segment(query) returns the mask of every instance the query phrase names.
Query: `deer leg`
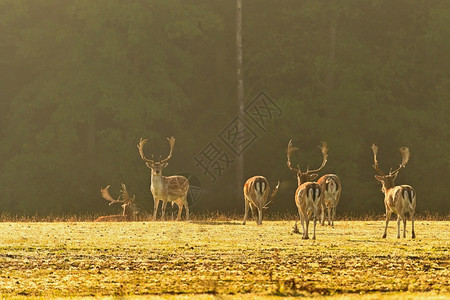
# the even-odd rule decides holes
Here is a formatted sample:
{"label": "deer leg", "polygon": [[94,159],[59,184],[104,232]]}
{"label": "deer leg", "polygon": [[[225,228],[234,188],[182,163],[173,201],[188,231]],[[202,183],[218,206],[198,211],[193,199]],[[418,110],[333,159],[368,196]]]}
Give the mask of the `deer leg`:
{"label": "deer leg", "polygon": [[302,239],[306,239],[305,238],[307,230],[306,223],[305,225],[306,221],[307,220],[305,220],[302,218],[301,218],[302,232],[303,230],[302,235]]}
{"label": "deer leg", "polygon": [[332,209],[333,209],[331,205],[331,203],[328,207],[327,205],[328,217],[328,225],[330,226],[332,223]]}
{"label": "deer leg", "polygon": [[165,213],[166,207],[168,202],[163,200],[162,209],[162,215],[161,220],[165,221]]}
{"label": "deer leg", "polygon": [[391,211],[387,209],[386,212],[386,217],[385,230],[383,235],[382,238],[386,238],[387,234],[387,230],[389,221],[391,216]]}
{"label": "deer leg", "polygon": [[248,214],[249,204],[247,198],[244,199],[245,203],[245,210],[244,214],[243,225],[247,224],[246,223],[247,218]]}
{"label": "deer leg", "polygon": [[398,226],[398,238],[400,238],[401,224],[400,220],[401,221],[403,221],[404,229],[403,233],[403,237],[406,238],[406,215],[405,217],[404,213],[400,212],[399,214],[398,212],[398,222],[397,220]]}
{"label": "deer leg", "polygon": [[176,221],[182,220],[181,219],[182,212],[183,206],[183,202],[180,200],[179,199],[177,203],[178,207],[178,212]]}
{"label": "deer leg", "polygon": [[[402,221],[403,225],[403,238],[406,238],[406,217],[404,213],[399,213],[398,215],[403,222]],[[400,227],[399,230],[401,230]],[[400,236],[400,231],[399,234]]]}
{"label": "deer leg", "polygon": [[253,204],[250,202],[249,201],[249,205],[252,216],[252,218],[256,220],[253,208]]}
{"label": "deer leg", "polygon": [[304,239],[305,235],[305,231],[304,220],[302,216],[300,208],[298,206],[298,211],[302,227],[303,232],[302,233],[302,239]]}
{"label": "deer leg", "polygon": [[316,228],[317,218],[315,214],[314,217],[314,227],[313,236],[313,240],[317,239],[316,238]]}
{"label": "deer leg", "polygon": [[186,195],[182,198],[184,198],[184,204],[186,217],[186,221],[190,220],[189,219],[189,208],[187,199],[187,195]]}
{"label": "deer leg", "polygon": [[412,236],[413,240],[415,238],[414,223],[414,212],[411,212],[410,215],[411,215],[412,231]]}
{"label": "deer leg", "polygon": [[159,200],[155,198],[154,201],[154,208],[153,217],[153,221],[156,221],[156,218],[159,204]]}
{"label": "deer leg", "polygon": [[309,232],[309,217],[310,216],[306,215],[305,226],[304,235],[304,239],[309,239],[308,230]]}
{"label": "deer leg", "polygon": [[403,236],[405,239],[406,237],[406,221],[407,223],[406,217],[404,217],[403,222],[404,229]]}
{"label": "deer leg", "polygon": [[334,219],[336,219],[336,205],[333,205],[331,216],[331,226],[334,227]]}
{"label": "deer leg", "polygon": [[321,218],[320,222],[322,226],[324,225],[325,221],[325,205],[326,205],[324,202],[322,206],[321,204]]}
{"label": "deer leg", "polygon": [[258,216],[257,225],[262,225],[262,208],[258,208],[260,207],[256,208],[258,209]]}

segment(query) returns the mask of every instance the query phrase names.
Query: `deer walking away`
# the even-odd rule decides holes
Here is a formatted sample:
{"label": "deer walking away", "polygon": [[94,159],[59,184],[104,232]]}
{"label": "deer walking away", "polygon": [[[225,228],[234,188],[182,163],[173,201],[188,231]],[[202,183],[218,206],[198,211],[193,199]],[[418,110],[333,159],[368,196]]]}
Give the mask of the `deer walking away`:
{"label": "deer walking away", "polygon": [[269,202],[267,202],[268,197],[270,193],[270,187],[268,182],[266,178],[262,176],[255,176],[248,179],[244,185],[243,191],[244,191],[245,210],[243,224],[245,226],[248,214],[248,209],[250,208],[253,217],[254,216],[253,211],[254,206],[258,210],[258,215],[256,221],[258,225],[262,225],[262,216],[263,212],[273,200],[278,190],[279,186],[279,181],[275,188],[270,196],[271,198]]}
{"label": "deer walking away", "polygon": [[323,159],[321,166],[317,169],[310,170],[308,166],[306,172],[302,172],[298,164],[296,168],[292,166],[291,157],[294,152],[300,150],[292,145],[292,140],[290,140],[287,147],[287,165],[290,170],[296,173],[297,177],[298,185],[295,195],[295,201],[301,222],[303,231],[302,239],[309,239],[308,229],[310,220],[312,219],[314,223],[313,239],[316,239],[316,224],[319,217],[319,210],[321,210],[321,215],[323,220],[324,208],[324,200],[322,188],[318,183],[312,182],[318,175],[317,173],[324,167],[327,161],[328,151],[327,147],[324,142],[320,148],[322,153]]}
{"label": "deer walking away", "polygon": [[[338,176],[334,174],[326,174],[320,178],[317,182],[320,185],[324,195],[324,207],[327,211],[328,225],[334,226],[334,221],[336,217],[336,208],[339,202],[341,191],[341,184],[340,180]],[[322,217],[322,225],[324,224],[324,220]]]}

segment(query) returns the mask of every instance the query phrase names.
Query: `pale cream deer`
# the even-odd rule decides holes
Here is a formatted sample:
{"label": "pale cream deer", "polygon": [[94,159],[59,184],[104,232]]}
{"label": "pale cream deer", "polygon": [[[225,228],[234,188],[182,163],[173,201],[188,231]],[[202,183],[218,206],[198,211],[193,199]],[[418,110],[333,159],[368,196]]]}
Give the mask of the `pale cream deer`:
{"label": "pale cream deer", "polygon": [[157,220],[156,219],[159,204],[159,200],[163,202],[162,207],[162,215],[161,219],[165,221],[165,210],[168,202],[175,202],[178,207],[177,221],[181,219],[182,210],[184,205],[186,216],[186,220],[189,220],[189,209],[187,199],[187,195],[189,188],[189,182],[187,178],[179,175],[175,176],[162,176],[162,171],[168,164],[168,160],[171,158],[176,138],[172,137],[167,139],[170,146],[170,151],[167,158],[157,161],[145,157],[143,146],[149,140],[141,138],[139,143],[137,146],[140,156],[151,170],[151,183],[150,190],[154,199],[154,205],[153,220]]}
{"label": "pale cream deer", "polygon": [[255,176],[248,179],[244,185],[243,192],[244,192],[245,210],[243,224],[245,226],[248,214],[248,209],[250,208],[253,217],[253,206],[258,210],[258,216],[256,220],[258,225],[262,225],[262,216],[263,212],[273,200],[278,190],[279,186],[279,182],[272,192],[270,201],[266,202],[270,193],[270,187],[268,182],[266,178],[262,176]]}
{"label": "pale cream deer", "polygon": [[137,215],[139,211],[137,207],[134,202],[136,196],[130,197],[125,184],[122,183],[122,188],[120,192],[120,196],[116,199],[112,198],[109,192],[110,185],[103,189],[100,189],[102,197],[106,200],[110,202],[109,205],[116,203],[122,203],[121,207],[124,209],[121,215],[114,215],[102,216],[96,219],[95,222],[116,221],[116,222],[127,221],[137,221]]}
{"label": "pale cream deer", "polygon": [[308,166],[306,172],[302,172],[298,164],[296,168],[292,166],[291,159],[292,153],[298,150],[298,148],[292,146],[292,140],[290,140],[287,147],[287,164],[290,170],[294,171],[296,173],[298,182],[298,187],[295,193],[295,201],[300,218],[303,230],[303,239],[309,239],[309,235],[308,232],[310,219],[313,218],[314,224],[314,228],[313,239],[316,239],[316,225],[319,214],[319,210],[322,210],[322,219],[323,217],[323,206],[324,199],[322,190],[319,184],[312,181],[319,175],[315,172],[319,172],[325,165],[327,161],[328,150],[324,142],[320,148],[323,156],[323,160],[321,165],[318,169],[310,170]]}
{"label": "pale cream deer", "polygon": [[412,226],[412,238],[415,238],[414,223],[414,217],[416,205],[416,194],[413,188],[408,185],[403,185],[395,186],[395,180],[400,170],[405,167],[409,160],[410,154],[408,147],[403,147],[399,149],[402,157],[402,161],[399,167],[395,171],[390,170],[388,175],[380,170],[377,158],[378,147],[373,144],[372,146],[372,150],[374,157],[374,169],[379,173],[375,177],[382,185],[382,191],[385,196],[384,200],[386,212],[386,217],[385,230],[382,238],[386,238],[388,225],[392,213],[397,214],[397,219],[398,233],[397,238],[400,238],[400,232],[401,220],[403,220],[404,231],[403,232],[403,237],[406,238],[406,218],[405,213],[410,215]]}
{"label": "pale cream deer", "polygon": [[[334,174],[326,174],[319,178],[317,182],[321,187],[324,197],[324,206],[327,210],[328,220],[328,225],[334,226],[334,222],[336,215],[336,208],[339,202],[341,193],[341,185],[340,180],[338,176]],[[321,220],[322,226],[324,223],[324,219]]]}

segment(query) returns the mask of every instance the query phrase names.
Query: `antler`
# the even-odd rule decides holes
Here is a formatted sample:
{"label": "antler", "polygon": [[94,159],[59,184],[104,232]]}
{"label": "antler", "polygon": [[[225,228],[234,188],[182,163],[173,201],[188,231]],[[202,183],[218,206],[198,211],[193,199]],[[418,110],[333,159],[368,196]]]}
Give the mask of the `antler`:
{"label": "antler", "polygon": [[297,173],[300,172],[301,172],[300,169],[299,165],[297,165],[297,169],[293,167],[292,168],[291,157],[292,153],[298,150],[298,148],[297,147],[293,147],[292,143],[292,139],[291,139],[288,144],[286,152],[287,152],[287,165],[289,168],[291,170]]}
{"label": "antler", "polygon": [[399,149],[400,152],[402,157],[402,161],[400,165],[396,170],[392,171],[390,171],[390,174],[394,174],[398,172],[399,172],[400,169],[405,167],[409,160],[410,155],[409,148],[405,147],[403,147]]}
{"label": "antler", "polygon": [[321,151],[323,156],[323,160],[321,166],[317,169],[311,170],[310,171],[308,166],[306,174],[312,173],[315,173],[320,171],[326,164],[327,162],[328,150],[327,146],[325,142],[322,142],[322,145],[318,147],[322,150]]}
{"label": "antler", "polygon": [[172,136],[171,138],[167,138],[168,141],[170,146],[170,152],[167,158],[163,160],[160,160],[160,163],[164,163],[168,161],[171,158],[175,142],[175,138]]}
{"label": "antler", "polygon": [[372,144],[372,149],[374,157],[374,166],[373,164],[374,169],[378,172],[379,175],[384,176],[385,176],[385,174],[379,167],[377,159],[378,146],[377,146],[374,144]]}
{"label": "antler", "polygon": [[279,180],[273,191],[271,195],[270,196],[271,198],[269,202],[265,204],[263,208],[266,209],[267,209],[269,205],[273,200],[278,191],[280,185],[280,181]]}
{"label": "antler", "polygon": [[[139,153],[141,157],[145,162],[152,164],[156,162],[152,159],[149,159],[145,157],[143,149],[145,143],[147,143],[148,139],[142,139],[141,137],[139,144],[137,144],[137,147],[139,151]],[[167,138],[168,141],[170,146],[170,151],[168,157],[162,160],[160,155],[159,162],[160,163],[164,163],[168,161],[171,158],[175,142],[175,138],[172,136],[171,138]]]}
{"label": "antler", "polygon": [[110,201],[109,205],[113,204],[114,203],[123,203],[126,201],[120,200],[119,200],[121,196],[118,197],[117,200],[112,198],[109,192],[110,185],[109,185],[105,188],[100,190],[102,196],[105,200]]}
{"label": "antler", "polygon": [[126,185],[122,183],[121,185],[122,187],[121,191],[121,195],[123,199],[123,202],[128,203],[132,203],[134,201],[135,197],[135,195],[131,198],[127,190]]}
{"label": "antler", "polygon": [[139,144],[137,144],[137,147],[139,151],[139,153],[141,157],[145,162],[150,163],[154,163],[154,160],[147,159],[144,154],[143,149],[145,143],[147,143],[148,139],[143,139],[141,138],[139,142]]}

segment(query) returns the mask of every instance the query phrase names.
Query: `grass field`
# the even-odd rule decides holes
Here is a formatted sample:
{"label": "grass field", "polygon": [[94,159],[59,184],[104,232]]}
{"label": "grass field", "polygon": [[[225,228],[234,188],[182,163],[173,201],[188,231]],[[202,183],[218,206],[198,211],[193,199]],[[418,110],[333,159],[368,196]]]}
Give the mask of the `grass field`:
{"label": "grass field", "polygon": [[317,240],[302,240],[300,235],[293,233],[294,221],[263,221],[263,226],[258,226],[252,221],[243,226],[240,221],[213,221],[204,220],[187,222],[142,222],[120,223],[66,222],[0,222],[0,297],[20,297],[29,296],[46,298],[53,297],[117,296],[138,295],[189,299],[194,295],[202,299],[268,297],[266,298],[309,296],[336,299],[342,298],[393,299],[403,298],[446,299],[450,298],[450,221],[416,221],[416,240],[409,238],[396,239],[396,221],[390,223],[387,239],[381,239],[384,227],[384,221],[337,221],[335,228],[317,225]]}

